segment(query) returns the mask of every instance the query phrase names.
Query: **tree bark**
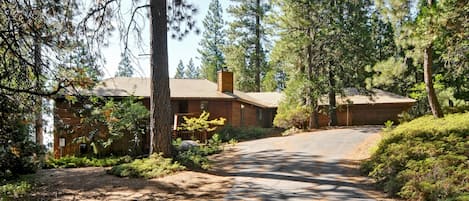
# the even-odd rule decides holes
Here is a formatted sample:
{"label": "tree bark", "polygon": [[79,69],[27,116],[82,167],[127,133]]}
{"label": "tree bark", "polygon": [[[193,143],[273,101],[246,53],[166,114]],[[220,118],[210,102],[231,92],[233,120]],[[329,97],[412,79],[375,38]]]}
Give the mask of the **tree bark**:
{"label": "tree bark", "polygon": [[424,49],[424,65],[423,63],[424,71],[424,80],[426,87],[427,95],[429,103],[433,116],[437,118],[440,118],[444,116],[437,98],[435,90],[433,86],[432,75],[432,45],[429,45],[428,47]]}
{"label": "tree bark", "polygon": [[338,123],[336,111],[336,100],[335,85],[334,74],[332,68],[332,64],[330,63],[328,75],[329,85],[329,91],[328,95],[329,99],[329,126],[337,126]]}
{"label": "tree bark", "polygon": [[[308,79],[309,83],[307,85],[308,96],[307,100],[307,104],[311,111],[310,115],[308,128],[310,129],[315,128],[319,128],[318,116],[317,107],[317,103],[318,103],[313,93],[313,87],[311,84],[314,78],[313,69],[313,63],[312,58],[313,60],[312,44],[308,44],[307,48],[307,52],[308,72]],[[312,30],[308,29],[307,34],[310,35],[311,31]]]}
{"label": "tree bark", "polygon": [[261,50],[261,46],[260,42],[261,38],[260,31],[260,9],[261,11],[260,4],[260,0],[257,0],[256,3],[256,31],[255,29],[256,35],[256,43],[255,47],[256,57],[255,65],[256,71],[255,79],[256,85],[255,91],[258,92],[260,91],[261,87],[260,75],[261,71],[261,56],[260,58]]}
{"label": "tree bark", "polygon": [[[41,96],[36,96],[36,100],[35,102],[36,106],[35,117],[35,138],[36,144],[41,145],[43,145],[43,125],[42,110],[42,106],[43,102]],[[41,57],[41,46],[39,40],[39,38],[36,38],[34,44],[34,64],[37,71],[36,75],[37,83],[36,81],[38,91],[42,91],[43,83],[42,85],[41,74],[41,62],[42,64]]]}
{"label": "tree bark", "polygon": [[151,82],[150,86],[151,90],[150,101],[150,155],[154,152],[161,153],[166,157],[171,157],[171,113],[170,94],[169,83],[168,62],[167,39],[167,16],[166,11],[167,5],[166,0],[151,0],[150,4],[151,8]]}

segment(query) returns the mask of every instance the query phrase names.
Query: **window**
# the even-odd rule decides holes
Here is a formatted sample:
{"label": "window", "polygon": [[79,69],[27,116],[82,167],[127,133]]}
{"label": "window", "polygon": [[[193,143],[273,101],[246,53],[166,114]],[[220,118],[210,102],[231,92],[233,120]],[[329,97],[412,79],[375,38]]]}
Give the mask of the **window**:
{"label": "window", "polygon": [[257,108],[257,116],[259,121],[261,121],[263,117],[262,114],[262,109],[261,108]]}
{"label": "window", "polygon": [[200,103],[200,107],[201,111],[208,111],[208,101],[201,101]]}
{"label": "window", "polygon": [[188,101],[179,101],[178,104],[178,113],[188,113]]}

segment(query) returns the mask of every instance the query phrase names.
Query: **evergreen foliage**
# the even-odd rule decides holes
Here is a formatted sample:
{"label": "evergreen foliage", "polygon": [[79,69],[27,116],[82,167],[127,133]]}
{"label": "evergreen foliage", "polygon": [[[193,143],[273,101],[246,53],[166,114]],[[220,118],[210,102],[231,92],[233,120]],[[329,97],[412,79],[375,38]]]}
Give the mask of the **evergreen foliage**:
{"label": "evergreen foliage", "polygon": [[180,60],[176,69],[176,73],[174,77],[174,78],[178,79],[182,79],[185,78],[185,67],[182,61],[183,60]]}
{"label": "evergreen foliage", "polygon": [[183,78],[192,79],[199,79],[200,73],[200,69],[194,65],[193,59],[191,57],[189,61],[189,62],[186,67],[185,72],[185,77]]}
{"label": "evergreen foliage", "polygon": [[464,200],[468,198],[467,190],[469,178],[468,148],[469,140],[469,123],[467,120],[469,117],[469,113],[447,115],[445,118],[436,119],[431,116],[422,117],[400,125],[390,131],[386,132],[384,138],[380,143],[377,149],[373,154],[371,158],[362,165],[362,170],[377,181],[385,191],[393,195],[397,195],[403,198],[411,200]]}
{"label": "evergreen foliage", "polygon": [[121,61],[119,62],[117,71],[115,75],[117,77],[132,77],[134,69],[133,69],[128,53],[125,53],[121,55]]}
{"label": "evergreen foliage", "polygon": [[229,28],[227,32],[228,39],[230,43],[225,50],[227,66],[234,72],[235,78],[235,85],[237,89],[248,92],[255,91],[261,91],[262,87],[262,80],[264,76],[269,70],[267,59],[267,52],[265,48],[267,42],[264,19],[270,6],[268,1],[254,0],[231,0],[236,4],[229,7],[228,12],[233,16],[234,21],[229,23]]}
{"label": "evergreen foliage", "polygon": [[209,10],[203,22],[204,28],[203,37],[200,42],[200,49],[197,50],[201,56],[201,77],[209,80],[213,82],[217,82],[217,72],[221,70],[226,65],[225,62],[224,54],[222,50],[226,43],[225,41],[226,37],[224,27],[225,23],[223,19],[223,10],[221,5],[218,0],[212,0],[209,5]]}

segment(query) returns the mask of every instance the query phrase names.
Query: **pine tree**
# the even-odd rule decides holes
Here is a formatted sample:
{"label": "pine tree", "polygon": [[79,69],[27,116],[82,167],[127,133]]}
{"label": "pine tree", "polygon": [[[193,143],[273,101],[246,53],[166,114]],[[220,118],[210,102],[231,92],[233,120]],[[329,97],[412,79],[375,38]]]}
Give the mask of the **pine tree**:
{"label": "pine tree", "polygon": [[192,57],[189,61],[188,65],[185,67],[187,67],[185,71],[185,78],[192,79],[197,79],[199,78],[199,74],[198,69],[200,68],[197,68],[194,64]]}
{"label": "pine tree", "polygon": [[117,77],[131,77],[133,74],[133,67],[132,67],[130,59],[128,54],[127,53],[123,53],[121,56],[121,61],[119,62],[118,69],[115,75]]}
{"label": "pine tree", "polygon": [[[424,73],[423,76],[428,99],[428,103],[434,116],[438,118],[444,116],[433,85],[433,76],[434,72],[442,72],[447,75],[447,79],[456,81],[458,92],[461,88],[459,82],[460,81],[468,78],[465,72],[469,72],[467,57],[463,52],[467,52],[468,30],[467,11],[469,7],[466,0],[442,1],[429,0],[411,1],[385,0],[379,0],[377,5],[397,31],[396,34],[399,46],[406,51],[406,57],[412,58],[415,63],[422,64]],[[394,5],[391,7],[386,5]]]}
{"label": "pine tree", "polygon": [[234,71],[235,77],[236,87],[243,91],[260,91],[263,77],[268,70],[265,47],[266,39],[265,28],[263,22],[269,7],[268,3],[262,3],[261,0],[231,0],[237,4],[229,7],[228,12],[233,16],[235,20],[229,24],[228,37],[230,44],[226,49],[226,56],[228,67]]}
{"label": "pine tree", "polygon": [[185,67],[182,60],[180,60],[176,70],[176,73],[174,77],[176,79],[181,79],[185,78]]}
{"label": "pine tree", "polygon": [[199,45],[202,47],[198,51],[201,56],[201,77],[215,82],[217,79],[217,72],[222,69],[225,65],[225,59],[223,54],[222,49],[225,44],[225,36],[223,16],[223,11],[221,5],[218,0],[212,0],[209,6],[209,10],[203,22],[205,30],[203,33],[203,37]]}
{"label": "pine tree", "polygon": [[[372,45],[371,40],[368,13],[371,6],[365,1],[319,1],[315,2],[295,0],[274,1],[281,10],[278,14],[273,16],[276,28],[280,31],[280,39],[277,43],[274,51],[281,50],[270,58],[290,68],[287,72],[289,76],[286,89],[288,100],[295,100],[290,104],[284,104],[285,108],[290,106],[290,110],[295,110],[299,107],[306,107],[306,111],[310,111],[309,127],[318,127],[318,100],[327,93],[329,101],[329,109],[330,125],[337,125],[336,106],[336,94],[340,94],[345,87],[355,87],[364,88],[366,76],[365,67],[373,63],[369,57]],[[279,111],[290,111],[283,109]]]}

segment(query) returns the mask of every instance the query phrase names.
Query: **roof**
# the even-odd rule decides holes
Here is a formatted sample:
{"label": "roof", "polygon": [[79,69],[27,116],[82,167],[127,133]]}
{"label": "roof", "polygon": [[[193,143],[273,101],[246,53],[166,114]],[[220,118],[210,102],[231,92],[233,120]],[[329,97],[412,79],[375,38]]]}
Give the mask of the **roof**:
{"label": "roof", "polygon": [[[250,96],[243,92],[236,90],[232,93],[222,93],[217,90],[217,84],[205,79],[170,79],[170,95],[172,99],[218,99],[237,100],[261,107],[271,107],[262,101]],[[91,91],[81,92],[87,94],[92,94],[100,96],[131,96],[129,95],[148,97],[150,96],[150,78],[122,77],[115,77],[104,80]]]}
{"label": "roof", "polygon": [[283,98],[283,94],[279,92],[249,92],[248,95],[260,101],[261,101],[267,106],[271,108],[276,108]]}
{"label": "roof", "polygon": [[[236,100],[261,107],[266,108],[277,108],[284,95],[279,92],[253,92],[247,93],[236,90],[232,93],[222,93],[217,90],[217,84],[205,79],[170,79],[170,95],[172,99],[217,99]],[[150,97],[150,78],[124,77],[117,77],[104,80],[91,91],[80,91],[85,94],[92,94],[100,96],[130,96],[130,95],[146,97]],[[349,104],[374,104],[397,103],[414,103],[416,100],[378,89],[372,89],[369,95],[361,92],[355,88],[346,88],[344,91],[344,96],[336,96],[338,105]],[[328,98],[325,96],[319,100],[320,105],[328,105]]]}
{"label": "roof", "polygon": [[[389,92],[378,89],[372,89],[370,94],[368,95],[360,91],[355,88],[344,88],[344,96],[336,96],[337,102],[338,105],[353,104],[375,104],[398,103],[412,103],[416,102],[416,100],[402,96]],[[328,97],[325,97],[320,100],[320,105],[328,105]]]}

